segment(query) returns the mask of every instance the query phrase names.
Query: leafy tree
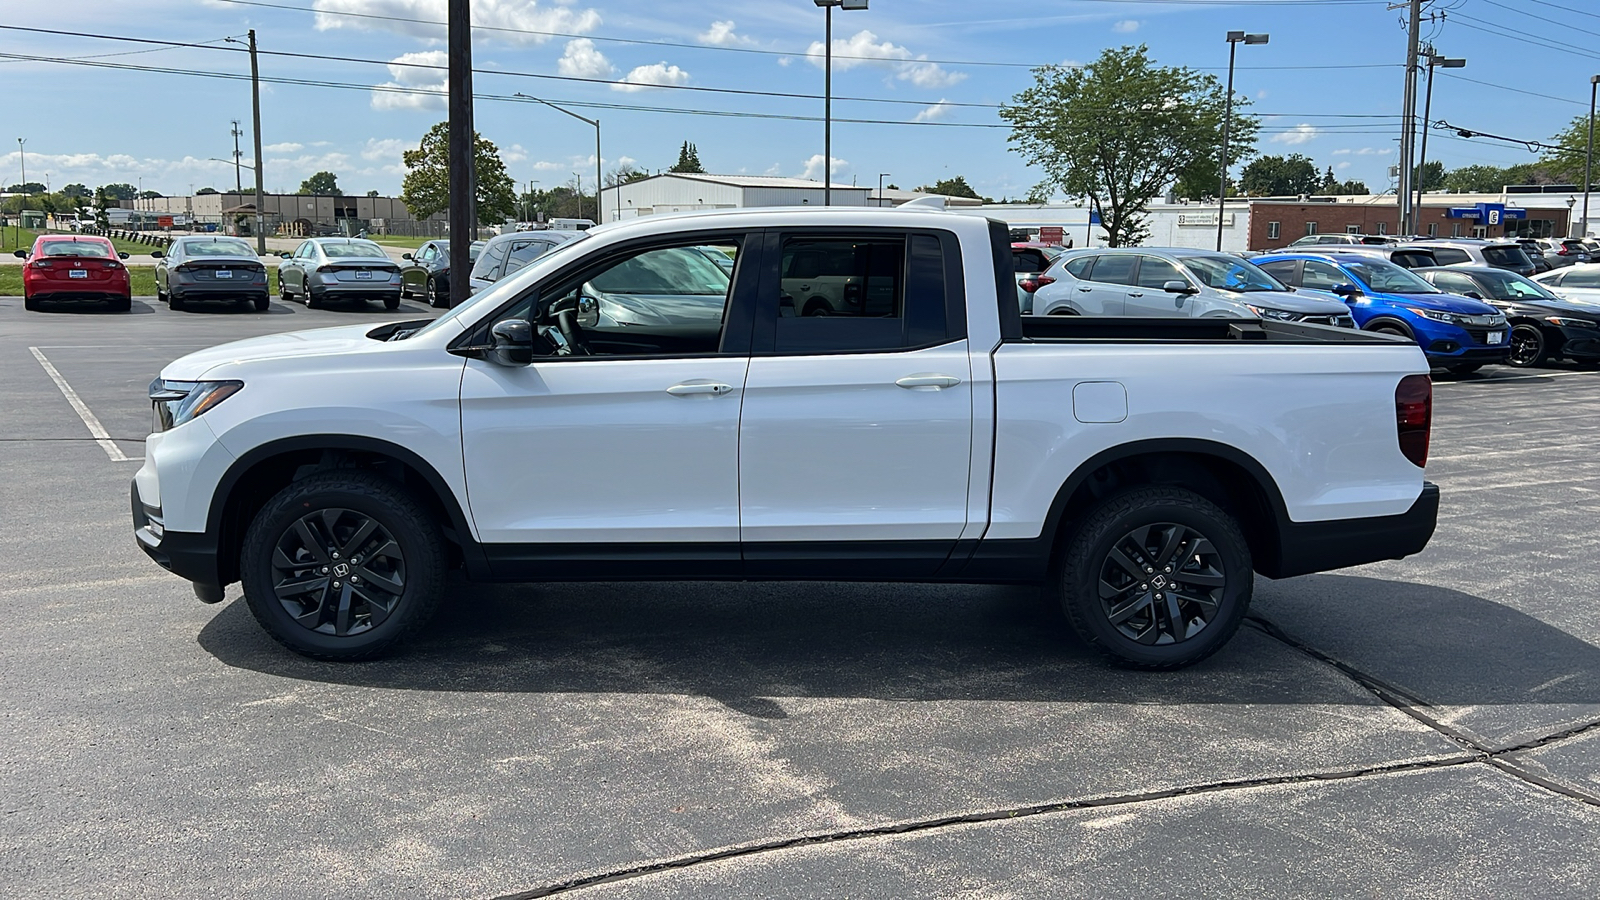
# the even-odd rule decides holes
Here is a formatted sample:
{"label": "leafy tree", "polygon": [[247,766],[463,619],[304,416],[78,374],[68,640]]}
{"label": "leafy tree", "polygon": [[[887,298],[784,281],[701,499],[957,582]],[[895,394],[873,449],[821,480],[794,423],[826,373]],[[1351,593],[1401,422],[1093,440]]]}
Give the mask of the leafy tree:
{"label": "leafy tree", "polygon": [[901,189],[895,183],[890,183],[885,186],[885,190],[897,190]]}
{"label": "leafy tree", "polygon": [[930,187],[922,188],[926,192],[948,196],[976,199],[981,199],[975,190],[965,181],[964,176],[958,175],[953,178],[940,180]]}
{"label": "leafy tree", "polygon": [[136,198],[138,191],[132,184],[122,183],[115,183],[102,186],[99,190],[104,192],[111,200],[131,200]]}
{"label": "leafy tree", "polygon": [[95,188],[93,205],[95,212],[95,220],[97,225],[103,228],[109,226],[109,219],[106,209],[115,202],[108,194],[106,187]]}
{"label": "leafy tree", "polygon": [[592,217],[596,207],[594,196],[576,191],[569,185],[562,185],[546,190],[534,190],[521,195],[520,201],[530,220],[558,218],[579,218]]}
{"label": "leafy tree", "polygon": [[1413,169],[1413,190],[1419,183],[1423,192],[1439,190],[1445,188],[1445,171],[1442,162],[1431,160]]}
{"label": "leafy tree", "polygon": [[680,149],[680,153],[677,163],[668,170],[675,173],[706,173],[697,154],[697,147],[692,143],[685,140]]}
{"label": "leafy tree", "polygon": [[147,190],[137,194],[139,199],[153,199],[162,198],[165,196],[157,191],[151,190]]}
{"label": "leafy tree", "polygon": [[73,183],[65,186],[61,191],[63,195],[69,198],[87,198],[91,196],[91,191],[84,185],[80,183]]}
{"label": "leafy tree", "polygon": [[377,197],[381,196],[379,191],[375,189],[370,189],[366,194],[367,197]]}
{"label": "leafy tree", "polygon": [[[422,219],[449,208],[448,152],[449,122],[441,122],[430,129],[422,138],[417,149],[403,151],[403,161],[408,170],[404,178],[400,198],[415,217]],[[476,209],[479,225],[503,221],[516,213],[515,185],[506,171],[495,144],[474,133],[474,163],[476,190]]]}
{"label": "leafy tree", "polygon": [[329,171],[319,171],[303,181],[297,193],[303,195],[328,196],[337,196],[341,194],[337,184],[336,174]]}
{"label": "leafy tree", "polygon": [[1539,160],[1539,165],[1546,170],[1553,183],[1581,185],[1584,175],[1586,153],[1588,149],[1589,119],[1586,114],[1574,117],[1564,130],[1550,138],[1547,143],[1553,145]]}
{"label": "leafy tree", "polygon": [[622,164],[605,175],[605,186],[609,188],[631,183],[651,177],[649,173],[639,169],[629,164]]}
{"label": "leafy tree", "polygon": [[1251,162],[1241,173],[1240,186],[1245,193],[1252,196],[1279,196],[1308,194],[1315,193],[1322,183],[1314,166],[1309,158],[1300,154],[1291,154],[1287,156],[1263,156]]}
{"label": "leafy tree", "polygon": [[[1219,186],[1219,174],[1214,152],[1209,157],[1198,159],[1178,174],[1173,191],[1177,198],[1190,200],[1215,199]],[[1228,184],[1228,196],[1236,196],[1238,191],[1238,183],[1230,178]]]}
{"label": "leafy tree", "polygon": [[196,195],[213,195],[219,193],[215,188],[207,186],[208,187],[203,187],[196,191]]}
{"label": "leafy tree", "polygon": [[5,193],[34,194],[42,194],[47,192],[46,186],[38,182],[26,182],[11,185],[5,188]]}
{"label": "leafy tree", "polygon": [[[1069,196],[1086,197],[1094,211],[1100,214],[1110,246],[1134,245],[1148,235],[1147,205],[1201,160],[1219,158],[1225,93],[1217,78],[1188,68],[1155,66],[1144,46],[1106,49],[1095,61],[1078,69],[1049,66],[1033,69],[1035,82],[999,111],[1012,126],[1009,140],[1029,164],[1041,166],[1047,175],[1036,194],[1056,187]],[[1259,121],[1236,110],[1230,125],[1229,163],[1253,154]],[[1238,98],[1235,107],[1248,106],[1247,98]]]}

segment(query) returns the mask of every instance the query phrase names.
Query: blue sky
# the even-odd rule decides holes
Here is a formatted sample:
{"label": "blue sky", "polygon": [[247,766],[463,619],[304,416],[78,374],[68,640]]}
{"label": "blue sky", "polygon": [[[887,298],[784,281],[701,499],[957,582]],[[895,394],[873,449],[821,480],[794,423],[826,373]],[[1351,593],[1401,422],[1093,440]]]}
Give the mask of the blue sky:
{"label": "blue sky", "polygon": [[[1145,43],[1158,63],[1224,71],[1227,30],[1269,31],[1269,45],[1240,47],[1235,89],[1266,116],[1259,153],[1306,153],[1318,165],[1381,190],[1396,153],[1406,37],[1399,13],[1380,0],[1042,0],[1008,4],[947,0],[873,0],[869,11],[835,12],[835,95],[899,102],[834,101],[834,117],[939,125],[834,123],[835,180],[875,184],[879,173],[905,188],[960,174],[986,196],[1023,195],[1040,177],[1008,149],[1005,128],[953,126],[997,124],[993,108],[1032,82],[1027,68],[1015,65],[1090,61],[1108,46]],[[278,83],[265,86],[262,110],[266,189],[292,191],[314,170],[332,169],[347,193],[398,192],[403,170],[399,153],[444,117],[443,98],[369,89],[373,86],[443,86],[443,72],[404,64],[443,64],[443,27],[445,0],[263,0],[287,9],[219,0],[6,0],[5,25],[211,44],[254,27],[262,49],[331,58],[262,57],[263,76],[351,84],[354,90]],[[476,67],[557,78],[478,74],[477,92],[508,96],[520,91],[555,101],[790,116],[821,116],[821,99],[754,96],[657,87],[662,84],[821,96],[822,15],[810,0],[474,0],[476,32]],[[230,119],[242,120],[249,162],[249,83],[155,72],[0,58],[10,126],[0,143],[0,179],[10,184],[21,176],[15,137],[24,137],[28,179],[63,184],[125,181],[170,194],[233,184],[232,149]],[[1467,57],[1468,67],[1438,75],[1432,117],[1477,130],[1528,139],[1545,139],[1587,108],[1589,74],[1600,71],[1600,11],[1589,0],[1436,0],[1428,6],[1445,17],[1423,28],[1443,55]],[[821,177],[821,122],[669,113],[639,109],[574,108],[603,122],[605,167],[627,162],[653,171],[673,164],[681,141],[692,140],[709,172]],[[500,146],[510,173],[523,187],[593,179],[593,130],[536,104],[481,100],[476,109],[477,129]],[[0,30],[0,53],[116,65],[249,74],[244,54]],[[1487,141],[1441,137],[1435,131],[1428,154],[1450,166],[1529,162],[1528,150]]]}

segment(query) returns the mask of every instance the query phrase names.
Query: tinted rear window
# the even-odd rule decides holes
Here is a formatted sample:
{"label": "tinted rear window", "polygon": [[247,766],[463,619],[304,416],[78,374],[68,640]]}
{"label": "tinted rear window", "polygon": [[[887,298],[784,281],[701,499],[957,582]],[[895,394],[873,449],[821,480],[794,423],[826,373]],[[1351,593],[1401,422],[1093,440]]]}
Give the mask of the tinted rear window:
{"label": "tinted rear window", "polygon": [[1424,251],[1402,251],[1391,254],[1390,261],[1405,268],[1414,268],[1431,267],[1438,264],[1434,255]]}
{"label": "tinted rear window", "polygon": [[1439,265],[1450,265],[1472,262],[1471,257],[1466,251],[1454,248],[1442,247],[1432,250],[1433,254]]}
{"label": "tinted rear window", "polygon": [[41,248],[41,255],[50,257],[69,256],[75,256],[101,258],[110,258],[114,255],[110,246],[96,241],[50,241],[43,244]]}
{"label": "tinted rear window", "polygon": [[322,245],[324,254],[330,258],[357,258],[386,257],[384,251],[375,243],[363,241],[353,241],[346,243],[330,243]]}
{"label": "tinted rear window", "polygon": [[1488,247],[1484,249],[1484,258],[1490,265],[1504,267],[1515,267],[1520,268],[1529,266],[1530,262],[1524,252],[1518,247]]}
{"label": "tinted rear window", "polygon": [[1135,255],[1106,255],[1099,257],[1090,280],[1099,282],[1128,285],[1133,283]]}

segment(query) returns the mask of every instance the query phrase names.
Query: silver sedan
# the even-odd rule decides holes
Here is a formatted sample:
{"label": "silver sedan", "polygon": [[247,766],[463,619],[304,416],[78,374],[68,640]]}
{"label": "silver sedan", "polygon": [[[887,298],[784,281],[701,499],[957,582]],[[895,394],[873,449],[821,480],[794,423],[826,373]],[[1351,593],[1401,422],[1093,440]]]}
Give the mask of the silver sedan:
{"label": "silver sedan", "polygon": [[280,294],[284,301],[299,300],[311,308],[317,308],[332,300],[381,300],[389,311],[398,309],[401,299],[402,279],[400,267],[375,242],[354,238],[313,238],[305,241],[291,253],[283,253],[279,271]]}

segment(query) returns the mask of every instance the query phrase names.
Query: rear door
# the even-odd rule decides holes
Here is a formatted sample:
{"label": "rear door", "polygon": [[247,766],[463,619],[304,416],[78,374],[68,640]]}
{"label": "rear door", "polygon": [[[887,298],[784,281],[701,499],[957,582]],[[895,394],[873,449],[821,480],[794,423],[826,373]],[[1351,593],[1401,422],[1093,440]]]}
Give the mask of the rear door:
{"label": "rear door", "polygon": [[1081,290],[1076,293],[1085,315],[1121,316],[1126,314],[1127,293],[1133,284],[1137,260],[1137,255],[1125,253],[1106,253],[1098,256],[1089,274],[1089,280],[1078,286],[1090,288],[1086,292]]}
{"label": "rear door", "polygon": [[[739,468],[740,535],[746,568],[752,576],[821,577],[858,565],[881,576],[930,576],[949,555],[966,524],[973,423],[972,379],[966,338],[965,305],[957,238],[946,232],[900,229],[796,230],[769,234],[740,429]],[[817,276],[860,285],[860,302],[837,314],[807,317],[781,301],[791,261],[800,258],[827,261]]]}
{"label": "rear door", "polygon": [[1165,283],[1175,281],[1190,284],[1190,279],[1171,262],[1159,257],[1140,255],[1135,285],[1129,288],[1126,295],[1125,315],[1133,316],[1187,317],[1197,315],[1201,304],[1193,302],[1194,295],[1183,293],[1169,293],[1164,290]]}

